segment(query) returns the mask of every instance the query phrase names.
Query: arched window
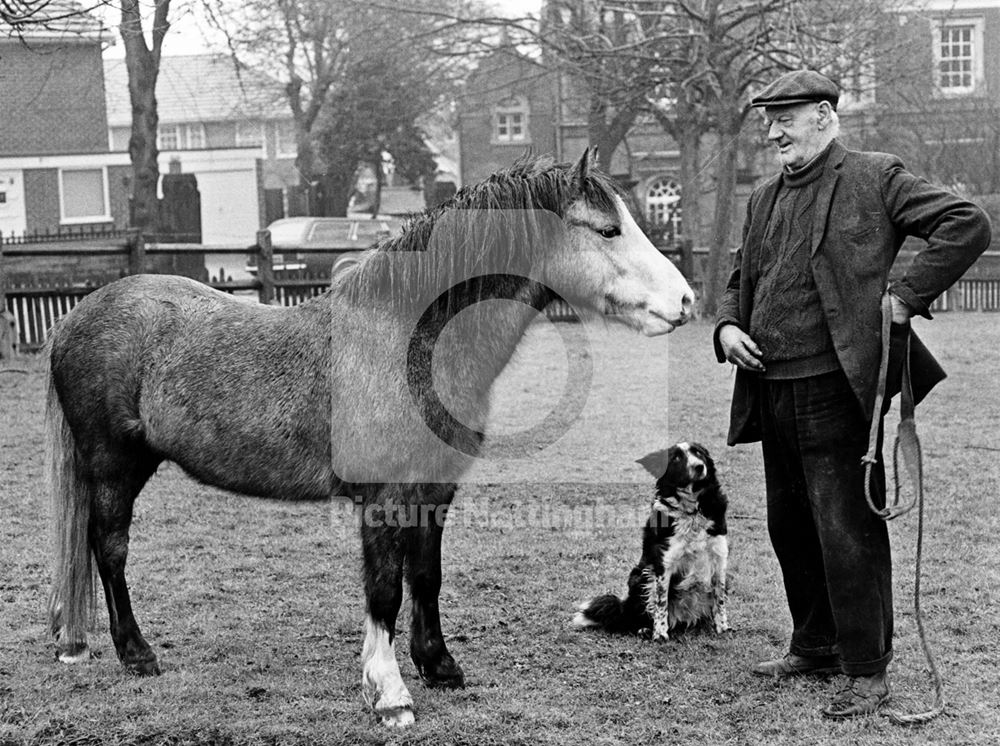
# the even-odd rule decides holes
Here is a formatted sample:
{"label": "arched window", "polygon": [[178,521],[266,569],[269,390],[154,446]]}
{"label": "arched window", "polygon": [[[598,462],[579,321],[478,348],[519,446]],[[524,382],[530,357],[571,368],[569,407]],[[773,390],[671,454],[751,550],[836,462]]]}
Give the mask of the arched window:
{"label": "arched window", "polygon": [[511,96],[498,102],[494,108],[494,141],[500,143],[524,143],[528,141],[528,121],[529,109],[526,99],[522,96]]}
{"label": "arched window", "polygon": [[646,193],[646,204],[647,218],[651,226],[661,227],[664,231],[664,238],[670,241],[679,240],[682,234],[682,221],[680,201],[681,195],[681,188],[679,183],[667,177],[656,179],[649,187]]}

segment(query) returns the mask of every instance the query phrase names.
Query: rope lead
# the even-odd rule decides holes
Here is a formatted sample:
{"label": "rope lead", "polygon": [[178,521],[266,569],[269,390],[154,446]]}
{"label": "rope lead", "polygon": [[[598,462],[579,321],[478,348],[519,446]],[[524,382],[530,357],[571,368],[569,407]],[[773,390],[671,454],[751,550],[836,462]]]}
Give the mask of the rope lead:
{"label": "rope lead", "polygon": [[[893,468],[895,488],[894,501],[880,508],[875,505],[871,492],[871,470],[877,459],[876,455],[886,389],[892,316],[891,300],[887,291],[882,297],[882,352],[868,452],[862,459],[865,469],[864,491],[870,510],[884,520],[888,521],[907,513],[916,505],[918,517],[914,590],[914,609],[918,633],[934,686],[935,694],[933,706],[927,711],[915,713],[900,713],[893,709],[887,709],[884,714],[893,723],[899,725],[916,725],[931,721],[945,711],[943,683],[932,654],[926,635],[920,601],[924,516],[922,453],[914,418],[915,406],[910,377],[910,341],[908,336],[903,360],[900,408],[900,418],[893,450]],[[914,497],[909,505],[900,506],[900,458],[914,488]]]}

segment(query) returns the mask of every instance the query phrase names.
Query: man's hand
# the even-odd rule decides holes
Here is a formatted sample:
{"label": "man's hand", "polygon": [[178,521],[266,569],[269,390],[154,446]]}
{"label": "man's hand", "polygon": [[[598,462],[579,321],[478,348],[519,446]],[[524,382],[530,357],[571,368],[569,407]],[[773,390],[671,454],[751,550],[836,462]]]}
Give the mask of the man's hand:
{"label": "man's hand", "polygon": [[889,297],[891,302],[892,312],[892,323],[897,324],[904,324],[912,317],[912,308],[894,294],[889,293]]}
{"label": "man's hand", "polygon": [[727,360],[743,369],[758,372],[762,372],[766,369],[761,360],[762,352],[750,337],[738,327],[732,324],[727,324],[720,327],[718,334],[718,340],[724,355]]}

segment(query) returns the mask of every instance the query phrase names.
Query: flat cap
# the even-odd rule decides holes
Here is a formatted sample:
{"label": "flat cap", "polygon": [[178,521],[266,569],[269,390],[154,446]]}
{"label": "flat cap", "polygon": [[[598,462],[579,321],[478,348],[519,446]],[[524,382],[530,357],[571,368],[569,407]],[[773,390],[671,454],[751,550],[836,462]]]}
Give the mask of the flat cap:
{"label": "flat cap", "polygon": [[810,70],[798,70],[783,74],[751,99],[751,107],[776,106],[810,102],[828,101],[835,110],[839,99],[839,90],[836,84],[824,75]]}

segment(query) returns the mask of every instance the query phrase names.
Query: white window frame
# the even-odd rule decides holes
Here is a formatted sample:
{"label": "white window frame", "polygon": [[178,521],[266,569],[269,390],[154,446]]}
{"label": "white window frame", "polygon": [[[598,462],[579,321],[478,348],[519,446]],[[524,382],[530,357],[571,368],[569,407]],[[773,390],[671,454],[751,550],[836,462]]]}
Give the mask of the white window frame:
{"label": "white window frame", "polygon": [[[157,128],[157,150],[164,151],[177,150],[182,149],[182,138],[180,126],[176,124],[166,125],[160,124]],[[169,131],[172,134],[176,142],[176,145],[168,145],[164,144],[164,134]]]}
{"label": "white window frame", "polygon": [[[108,169],[105,165],[96,167],[62,168],[58,170],[58,180],[60,215],[60,223],[64,225],[74,225],[113,222],[110,212],[110,201]],[[102,186],[103,214],[98,215],[66,217],[64,174],[70,172],[92,172],[97,171],[101,172]]]}
{"label": "white window frame", "polygon": [[645,192],[645,200],[646,214],[650,225],[658,227],[670,225],[674,240],[680,239],[683,235],[683,216],[680,205],[681,185],[673,176],[665,175],[654,179],[648,183]]}
{"label": "white window frame", "polygon": [[[939,20],[934,26],[934,89],[940,96],[963,96],[980,92],[984,79],[984,17],[951,17]],[[942,55],[943,34],[946,29],[955,29],[958,28],[971,28],[971,85],[942,86],[941,64],[946,60]]]}
{"label": "white window frame", "polygon": [[185,134],[185,149],[193,150],[196,149],[205,149],[207,146],[207,136],[203,122],[196,122],[183,125],[183,130]]}
{"label": "white window frame", "polygon": [[514,95],[497,102],[494,107],[492,120],[492,139],[495,144],[524,144],[530,142],[529,127],[529,108],[527,100],[524,96]]}
{"label": "white window frame", "polygon": [[[207,145],[207,139],[204,124],[200,122],[190,123],[159,125],[157,129],[157,150],[166,151],[205,149]],[[163,134],[167,131],[171,132],[176,140],[176,145],[168,146],[163,145]]]}
{"label": "white window frame", "polygon": [[501,142],[512,142],[524,140],[526,135],[524,128],[524,113],[515,111],[502,111],[497,113],[496,130],[496,139]]}

